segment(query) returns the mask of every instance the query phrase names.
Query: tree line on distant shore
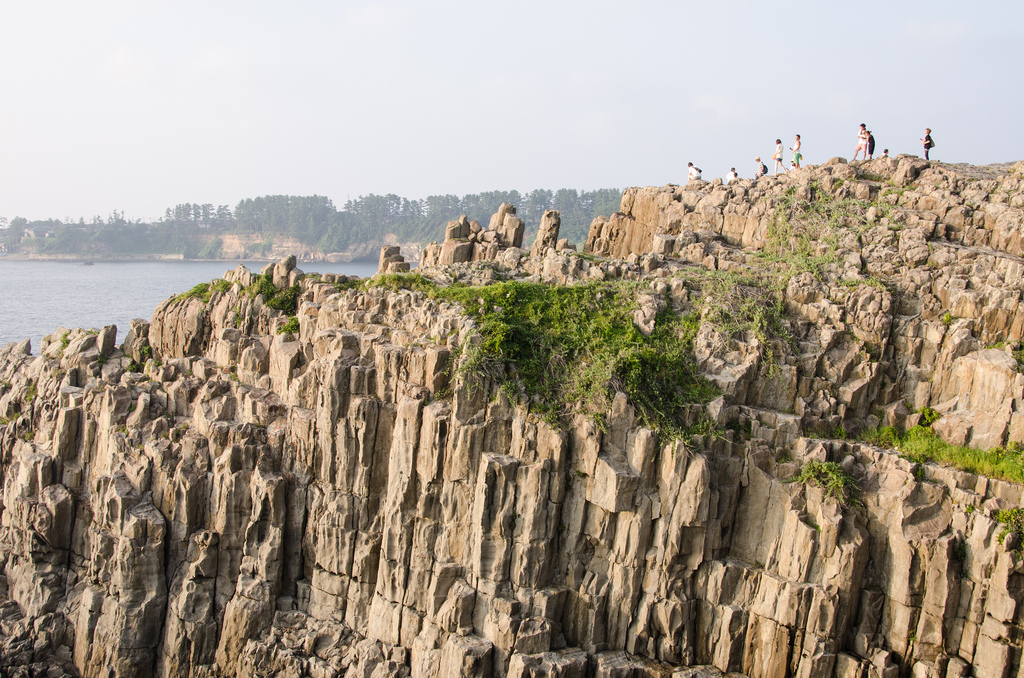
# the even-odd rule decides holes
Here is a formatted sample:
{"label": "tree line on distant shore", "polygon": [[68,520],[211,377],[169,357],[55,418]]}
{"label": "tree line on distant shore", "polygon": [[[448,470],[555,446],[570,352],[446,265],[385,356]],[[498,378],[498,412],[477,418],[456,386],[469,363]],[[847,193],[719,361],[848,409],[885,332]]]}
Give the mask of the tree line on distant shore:
{"label": "tree line on distant shore", "polygon": [[126,219],[123,212],[114,211],[108,218],[94,217],[91,221],[29,220],[17,216],[5,227],[0,219],[0,241],[9,248],[33,249],[43,255],[119,256],[177,254],[189,259],[219,258],[222,234],[255,234],[247,254],[256,257],[268,253],[275,238],[292,238],[323,253],[342,252],[365,243],[382,242],[385,236],[392,233],[399,241],[424,243],[442,239],[446,222],[465,214],[485,226],[503,201],[513,204],[526,224],[528,234],[536,230],[545,209],[557,209],[561,215],[561,236],[579,244],[585,240],[591,221],[598,216],[607,216],[618,210],[622,194],[620,189],[560,190],[537,189],[524,194],[517,191],[493,191],[461,196],[443,194],[413,201],[394,194],[361,196],[338,210],[328,197],[273,195],[241,200],[237,206],[183,203],[167,210],[162,218],[153,222]]}

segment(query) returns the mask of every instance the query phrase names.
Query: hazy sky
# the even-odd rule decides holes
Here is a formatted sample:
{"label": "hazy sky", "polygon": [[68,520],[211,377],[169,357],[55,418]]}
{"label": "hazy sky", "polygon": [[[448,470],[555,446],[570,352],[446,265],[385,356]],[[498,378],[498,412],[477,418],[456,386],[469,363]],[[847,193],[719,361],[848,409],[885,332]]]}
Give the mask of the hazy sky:
{"label": "hazy sky", "polygon": [[835,155],[852,156],[858,124],[866,121],[882,149],[917,153],[924,126],[932,127],[938,159],[984,164],[1024,158],[1022,63],[1024,2],[811,2],[557,1],[318,2],[91,0],[0,3],[0,216],[36,219],[103,215],[123,209],[129,218],[158,218],[168,206],[183,202],[227,204],[264,194],[327,194],[339,207],[351,196],[389,192],[412,198],[503,189],[623,187],[683,182],[690,159],[714,177],[736,165],[742,177],[752,175],[754,155],[770,156],[778,136],[789,146],[795,132],[803,135],[805,162],[817,163]]}

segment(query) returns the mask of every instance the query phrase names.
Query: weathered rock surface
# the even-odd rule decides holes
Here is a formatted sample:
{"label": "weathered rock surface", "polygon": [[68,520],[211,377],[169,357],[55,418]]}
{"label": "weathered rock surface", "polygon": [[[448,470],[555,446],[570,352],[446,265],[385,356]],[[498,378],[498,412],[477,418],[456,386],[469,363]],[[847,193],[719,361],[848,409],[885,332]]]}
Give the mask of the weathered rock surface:
{"label": "weathered rock surface", "polygon": [[[836,234],[839,248],[822,275],[794,274],[781,294],[792,342],[774,342],[775,369],[770,369],[761,337],[725,333],[706,312],[694,346],[702,369],[725,394],[706,409],[713,421],[740,429],[681,441],[665,441],[640,423],[625,394],[614,397],[604,430],[582,416],[558,430],[509,400],[498,386],[454,379],[448,361],[477,331],[461,308],[409,291],[339,289],[333,277],[303,278],[289,261],[268,270],[280,286],[299,283],[298,333],[277,333],[285,318],[245,292],[247,271],[229,273],[230,291],[161,304],[148,325],[137,322],[120,350],[109,346],[110,332],[57,331],[34,356],[18,344],[0,348],[0,447],[3,483],[0,543],[0,667],[40,667],[87,676],[670,676],[871,677],[1024,676],[1024,564],[1016,535],[1003,536],[995,512],[1022,505],[1022,486],[902,459],[896,453],[844,440],[812,440],[802,433],[914,418],[910,411],[929,404],[946,414],[936,425],[976,445],[1024,439],[1019,420],[1022,378],[1009,352],[989,345],[1020,340],[1021,261],[1013,249],[1022,177],[968,182],[942,168],[904,169],[906,209]],[[622,254],[626,260],[581,256],[548,243],[525,259],[508,209],[488,232],[503,233],[487,241],[468,223],[454,222],[448,243],[498,247],[495,257],[457,269],[476,283],[503,277],[566,283],[620,277],[641,281],[636,324],[652,323],[661,305],[698,308],[715,278],[686,278],[695,271],[742,271],[758,262],[749,252],[766,233],[763,191],[827,190],[826,169],[835,193],[878,194],[860,171],[899,173],[904,159],[883,169],[837,163],[799,176],[732,187],[627,190],[623,213],[592,227],[588,250]],[[814,484],[784,483],[801,462],[836,461],[859,478],[863,506],[843,507]],[[428,274],[444,280],[457,264],[439,259],[442,247],[431,250]],[[952,215],[971,190],[969,226]],[[882,218],[922,234],[906,240]],[[724,226],[727,206],[747,211]],[[921,241],[930,254],[918,265]]]}

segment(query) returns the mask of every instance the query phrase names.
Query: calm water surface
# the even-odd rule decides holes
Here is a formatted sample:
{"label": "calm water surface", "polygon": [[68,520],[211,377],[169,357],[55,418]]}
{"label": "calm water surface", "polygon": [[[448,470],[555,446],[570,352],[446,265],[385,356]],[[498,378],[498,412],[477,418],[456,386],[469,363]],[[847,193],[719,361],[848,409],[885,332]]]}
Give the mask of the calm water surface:
{"label": "calm water surface", "polygon": [[[91,266],[70,262],[6,261],[0,259],[0,345],[27,338],[31,340],[33,354],[38,354],[41,338],[59,328],[100,328],[114,323],[118,329],[118,344],[122,341],[132,318],[150,319],[157,305],[170,296],[186,291],[198,283],[218,278],[241,263],[257,274],[267,261],[224,262],[97,262]],[[376,262],[340,263],[317,262],[298,265],[304,272],[337,273],[366,277],[376,273]]]}

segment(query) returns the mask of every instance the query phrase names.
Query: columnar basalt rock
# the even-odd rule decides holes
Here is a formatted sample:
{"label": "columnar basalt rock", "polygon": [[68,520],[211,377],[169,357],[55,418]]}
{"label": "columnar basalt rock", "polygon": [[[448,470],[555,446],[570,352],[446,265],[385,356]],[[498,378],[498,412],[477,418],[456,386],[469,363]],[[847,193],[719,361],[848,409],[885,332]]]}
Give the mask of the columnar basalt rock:
{"label": "columnar basalt rock", "polygon": [[[937,236],[933,212],[920,209],[927,181],[974,191],[1018,211],[1022,178],[961,180],[950,169],[921,168],[886,216],[861,214],[878,205],[852,205],[821,268],[795,273],[776,289],[789,340],[716,322],[714,290],[757,299],[749,273],[764,261],[718,231],[679,207],[695,198],[675,189],[627,190],[623,214],[602,223],[644,230],[651,223],[649,248],[619,261],[550,246],[525,259],[459,221],[451,230],[499,248],[497,257],[460,265],[465,280],[504,278],[566,284],[614,279],[634,280],[637,327],[651,331],[666,308],[698,317],[694,348],[698,365],[723,396],[689,414],[716,423],[718,432],[672,440],[645,426],[626,394],[615,394],[600,423],[582,414],[555,427],[496,383],[471,378],[456,369],[480,331],[461,307],[418,292],[335,284],[333,276],[305,277],[286,261],[267,269],[277,286],[299,285],[298,331],[279,332],[286,319],[250,289],[252,275],[237,269],[226,276],[232,288],[200,298],[166,302],[117,349],[108,346],[109,331],[60,330],[33,355],[21,344],[0,348],[0,468],[4,478],[0,520],[0,662],[59,667],[88,676],[688,676],[986,676],[1022,676],[1024,562],[1019,535],[1004,533],[996,512],[1022,506],[1022,486],[902,458],[896,452],[829,436],[838,428],[921,418],[912,411],[929,404],[945,414],[935,425],[976,444],[1024,439],[1018,416],[1023,381],[1010,351],[992,345],[1020,339],[1021,260],[1014,254]],[[795,177],[744,186],[745,198],[708,183],[699,195],[747,210],[753,237],[769,238],[763,190],[782,200]],[[898,172],[902,159],[889,166],[834,163],[794,190],[873,195],[869,172]],[[858,479],[860,501],[845,505],[815,483],[783,482],[811,462],[834,462]],[[649,236],[615,235],[600,225],[593,240],[617,248]],[[437,247],[420,273],[442,279],[454,264],[440,262]],[[901,249],[902,231],[919,226],[929,256],[920,266],[916,235]],[[897,204],[917,191],[913,209]]]}
{"label": "columnar basalt rock", "polygon": [[560,216],[558,212],[554,210],[546,210],[542,217],[535,240],[531,248],[531,256],[535,257],[544,255],[548,249],[556,248],[558,243],[558,237],[560,226]]}
{"label": "columnar basalt rock", "polygon": [[382,246],[380,254],[377,273],[382,274],[403,273],[410,271],[410,265],[400,253],[400,247],[396,246]]}
{"label": "columnar basalt rock", "polygon": [[[479,261],[500,261],[514,265],[522,255],[522,243],[525,226],[523,221],[515,216],[515,207],[507,203],[502,203],[497,213],[492,216],[487,229],[482,228],[478,222],[468,220],[464,214],[458,220],[447,223],[443,244],[432,243],[424,248],[420,265],[423,269]],[[548,210],[552,215],[548,219],[557,219],[558,212]]]}

